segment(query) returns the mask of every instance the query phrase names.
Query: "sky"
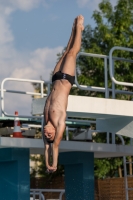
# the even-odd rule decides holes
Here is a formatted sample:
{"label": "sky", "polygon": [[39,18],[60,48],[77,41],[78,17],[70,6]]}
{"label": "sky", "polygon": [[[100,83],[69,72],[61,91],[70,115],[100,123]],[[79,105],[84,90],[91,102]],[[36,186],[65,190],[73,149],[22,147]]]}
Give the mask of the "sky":
{"label": "sky", "polygon": [[[93,28],[95,25],[93,18],[92,20],[92,15],[94,10],[98,10],[98,5],[102,0],[0,0],[0,67],[1,71],[0,76],[0,84],[6,78],[16,78],[38,80],[42,79],[46,81],[50,80],[50,74],[54,67],[57,60],[57,53],[61,53],[61,52],[67,44],[71,31],[72,24],[75,17],[80,14],[84,15],[85,20],[84,25],[90,24]],[[32,99],[31,96],[22,95],[7,93],[6,92],[4,98],[5,106],[4,110],[9,114],[13,115],[16,110],[19,111],[19,115],[29,115],[31,112],[31,103]],[[9,81],[4,84],[5,89],[28,91],[29,92],[35,90],[31,84],[27,84],[11,81]],[[116,4],[117,0],[109,0],[114,5]]]}

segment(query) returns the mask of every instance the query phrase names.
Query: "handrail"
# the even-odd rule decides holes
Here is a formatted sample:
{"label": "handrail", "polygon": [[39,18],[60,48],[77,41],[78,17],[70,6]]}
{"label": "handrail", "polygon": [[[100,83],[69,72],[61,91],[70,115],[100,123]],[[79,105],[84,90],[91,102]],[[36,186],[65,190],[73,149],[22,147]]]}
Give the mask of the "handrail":
{"label": "handrail", "polygon": [[[41,96],[41,93],[29,92],[22,91],[12,90],[8,90],[4,89],[3,91],[9,93],[16,93],[30,95],[34,95]],[[42,95],[45,96],[47,96],[47,94]],[[1,92],[1,88],[0,90]]]}
{"label": "handrail", "polygon": [[108,84],[107,69],[107,60],[108,56],[104,55],[96,54],[88,53],[80,52],[77,56],[78,59],[80,56],[96,57],[99,58],[103,58],[104,60],[104,71],[105,75],[104,73],[105,79],[105,88],[101,87],[87,86],[83,86],[79,85],[77,78],[77,74],[75,72],[75,82],[78,88],[82,90],[97,91],[101,92],[105,92],[105,97],[108,98]]}
{"label": "handrail", "polygon": [[121,50],[133,52],[133,49],[129,48],[121,47],[115,46],[117,47],[114,47],[110,50],[109,55],[109,67],[110,77],[113,83],[114,82],[116,84],[126,86],[133,86],[133,83],[125,82],[117,81],[114,77],[113,72],[113,68],[112,65],[113,67],[112,60],[113,60],[112,57],[113,59],[112,55],[115,49],[116,50]]}
{"label": "handrail", "polygon": [[[125,189],[125,195],[126,193],[125,197],[126,195],[126,200],[128,200],[128,190],[127,192],[128,188],[127,173],[126,162],[126,157],[124,156],[123,157],[124,172],[124,181],[125,179],[124,183]],[[116,134],[120,139],[122,143],[122,145],[125,145],[125,142],[122,136],[118,134]]]}
{"label": "handrail", "polygon": [[[44,200],[45,200],[45,196],[40,192],[30,192],[30,197],[32,195],[33,196],[33,200],[35,200],[35,196],[38,195],[39,196],[39,200]],[[40,199],[40,198],[41,198],[42,199]]]}
{"label": "handrail", "polygon": [[[6,81],[16,81],[23,82],[36,83],[40,83],[40,90],[41,88],[40,96],[42,97],[44,96],[43,91],[43,85],[44,81],[40,80],[24,79],[10,78],[6,78],[2,81],[1,86],[1,107],[2,117],[3,115],[6,116],[15,117],[15,115],[11,115],[5,112],[4,109],[4,85]],[[19,117],[24,118],[26,117],[31,118],[43,118],[41,117],[27,116],[19,115]],[[38,95],[38,93],[33,93],[25,92],[31,95]],[[20,94],[23,94],[23,90],[22,93],[20,90]],[[18,93],[18,91],[15,92]]]}
{"label": "handrail", "polygon": [[[109,92],[112,92],[113,98],[115,97],[115,93],[127,94],[132,95],[133,93],[133,92],[121,90],[115,90],[115,87],[109,88],[108,87],[108,80],[107,65],[107,61],[109,58],[109,62],[110,76],[113,84],[115,83],[123,85],[126,85],[133,86],[133,83],[120,82],[115,80],[113,76],[113,70],[112,61],[119,60],[125,61],[133,63],[133,60],[125,59],[126,58],[112,57],[112,54],[115,49],[117,49],[124,50],[133,52],[133,49],[121,47],[113,47],[110,51],[109,56],[105,55],[89,53],[80,52],[77,56],[77,58],[80,56],[88,56],[100,58],[104,59],[104,71],[105,87],[100,87],[90,86],[80,85],[78,82],[77,78],[77,74],[75,73],[75,85],[72,87],[78,87],[79,89],[93,91],[101,92],[105,92],[105,98],[109,98]],[[15,117],[15,115],[13,115],[9,114],[4,111],[4,92],[18,93],[22,94],[31,95],[37,95],[43,97],[47,95],[43,93],[43,87],[44,81],[42,80],[21,79],[14,78],[7,78],[3,80],[1,84],[1,108],[2,116]],[[6,90],[4,89],[4,85],[6,81],[14,81],[25,82],[36,83],[40,83],[40,87],[41,91],[40,93],[29,92],[13,90]],[[24,118],[26,117],[31,118],[37,118],[42,119],[42,116],[29,116],[19,115],[19,117]],[[49,81],[48,81],[44,83],[47,84],[48,88],[48,95],[50,91],[50,86],[51,82]]]}
{"label": "handrail", "polygon": [[[109,56],[100,54],[96,54],[90,53],[80,52],[77,56],[78,59],[80,55],[81,56],[87,56],[92,57],[103,58],[104,60],[104,68],[105,84],[105,88],[103,87],[88,86],[82,85],[79,84],[77,79],[77,75],[75,72],[75,82],[78,88],[82,90],[96,91],[99,92],[105,92],[105,98],[108,98],[108,94],[110,90],[114,95],[114,91],[116,93],[129,94],[133,94],[132,92],[125,91],[119,90],[115,90],[115,88],[112,89],[108,88],[108,84],[107,67],[107,59],[109,59],[109,63],[110,75],[112,77],[113,73],[112,66],[112,60],[115,61],[115,60],[119,60],[128,62],[133,63],[133,60],[128,59],[124,58],[116,57],[112,57],[112,52],[116,49],[127,50],[127,51],[129,50],[133,52],[133,49],[121,47],[113,47],[110,51]],[[112,82],[114,82],[114,76],[113,79],[111,78]],[[128,83],[131,84],[128,86],[132,86],[133,85],[132,83]],[[125,82],[120,82],[123,83]],[[117,83],[119,83],[118,81]]]}
{"label": "handrail", "polygon": [[[59,200],[62,200],[63,194],[65,193],[65,189],[30,189],[31,194],[32,193],[36,193],[34,194],[38,193],[37,194],[44,192],[49,192],[60,193],[59,196]],[[43,197],[45,198],[45,196]],[[45,200],[46,199],[44,199],[44,200]]]}

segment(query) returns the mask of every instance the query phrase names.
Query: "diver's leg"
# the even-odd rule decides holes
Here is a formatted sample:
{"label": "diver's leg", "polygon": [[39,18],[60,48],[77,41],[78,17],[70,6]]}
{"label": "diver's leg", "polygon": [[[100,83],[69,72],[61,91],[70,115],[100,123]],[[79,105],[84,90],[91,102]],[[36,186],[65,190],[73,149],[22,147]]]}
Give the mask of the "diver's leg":
{"label": "diver's leg", "polygon": [[72,46],[66,55],[65,60],[62,66],[61,67],[61,71],[64,73],[66,73],[73,76],[75,75],[76,59],[76,57],[79,51],[80,51],[81,43],[82,32],[84,28],[83,24],[84,20],[83,16],[81,15],[80,14],[77,18],[76,23],[76,31],[74,39]]}
{"label": "diver's leg", "polygon": [[65,50],[65,51],[62,56],[57,63],[54,69],[53,74],[54,74],[59,71],[61,70],[61,66],[64,59],[69,50],[71,49],[74,38],[75,33],[76,29],[76,20],[75,18],[73,25],[71,35],[69,39],[69,41]]}

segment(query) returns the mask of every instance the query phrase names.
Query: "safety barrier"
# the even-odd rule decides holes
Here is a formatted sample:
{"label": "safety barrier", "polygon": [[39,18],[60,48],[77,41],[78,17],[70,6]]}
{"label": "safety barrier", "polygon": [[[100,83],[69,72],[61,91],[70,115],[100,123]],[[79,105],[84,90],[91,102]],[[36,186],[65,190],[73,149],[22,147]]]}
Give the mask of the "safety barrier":
{"label": "safety barrier", "polygon": [[[104,92],[105,94],[105,98],[109,98],[109,92],[112,92],[112,98],[115,98],[115,94],[117,93],[124,94],[133,95],[133,92],[121,90],[116,90],[114,85],[117,84],[125,86],[133,86],[133,83],[129,83],[116,81],[113,75],[114,69],[114,62],[115,60],[124,61],[128,62],[133,63],[133,60],[125,59],[126,58],[113,57],[112,55],[113,51],[117,49],[118,50],[132,51],[133,53],[133,49],[121,47],[113,47],[110,51],[109,56],[105,55],[96,54],[80,52],[77,57],[78,58],[81,56],[86,56],[99,58],[104,59],[104,77],[105,81],[104,83],[105,87],[99,87],[80,85],[78,82],[77,78],[77,74],[75,72],[75,85],[72,87],[77,87],[82,90],[95,91],[100,92]],[[15,117],[14,115],[6,113],[5,111],[4,104],[4,92],[15,93],[29,95],[37,95],[41,97],[43,97],[49,94],[50,92],[50,88],[51,82],[49,81],[45,82],[41,80],[22,79],[12,78],[7,78],[3,80],[1,84],[1,109],[2,117],[6,116],[11,117]],[[40,93],[34,92],[22,91],[12,90],[8,90],[4,89],[4,83],[8,81],[24,82],[35,83],[39,83],[40,85]],[[110,75],[112,82],[112,88],[108,88],[108,79],[107,60],[109,60],[109,69]],[[43,86],[44,82],[46,84],[48,89],[47,94],[44,94],[43,91]],[[42,116],[35,117],[33,116],[25,116],[19,115],[19,117],[24,118],[42,118]]]}
{"label": "safety barrier", "polygon": [[39,199],[40,200],[45,200],[45,197],[43,193],[47,192],[54,193],[59,193],[59,200],[62,200],[63,194],[64,196],[65,190],[63,189],[30,189],[30,196],[34,197],[33,198],[33,200],[37,200],[34,198],[38,197]]}
{"label": "safety barrier", "polygon": [[[36,200],[37,197],[38,200],[45,200],[45,199],[44,195],[40,192],[30,192],[30,200]],[[38,198],[39,198],[40,199],[38,199]]]}

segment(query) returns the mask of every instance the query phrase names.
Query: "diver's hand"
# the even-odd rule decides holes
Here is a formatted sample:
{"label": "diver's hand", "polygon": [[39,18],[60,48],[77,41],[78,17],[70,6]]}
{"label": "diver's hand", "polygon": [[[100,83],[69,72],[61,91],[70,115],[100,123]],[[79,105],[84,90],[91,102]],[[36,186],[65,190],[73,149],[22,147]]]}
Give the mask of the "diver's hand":
{"label": "diver's hand", "polygon": [[52,166],[53,173],[54,172],[58,169],[57,168],[56,166]]}
{"label": "diver's hand", "polygon": [[57,169],[57,167],[49,166],[47,166],[46,173],[54,173]]}

